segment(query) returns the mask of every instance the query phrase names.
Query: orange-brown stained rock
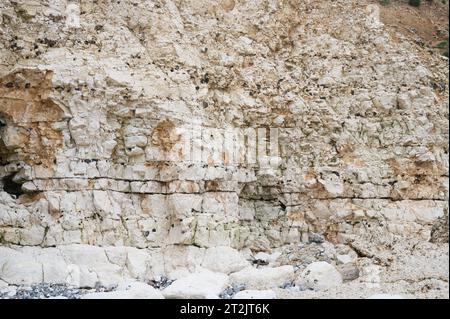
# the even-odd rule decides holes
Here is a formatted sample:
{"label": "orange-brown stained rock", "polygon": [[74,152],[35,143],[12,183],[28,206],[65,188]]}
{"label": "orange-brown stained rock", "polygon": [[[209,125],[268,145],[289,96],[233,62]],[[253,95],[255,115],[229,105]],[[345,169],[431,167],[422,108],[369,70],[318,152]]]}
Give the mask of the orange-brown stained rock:
{"label": "orange-brown stained rock", "polygon": [[303,211],[297,210],[290,210],[287,214],[287,218],[294,221],[300,221],[305,220],[305,213]]}
{"label": "orange-brown stained rock", "polygon": [[[62,137],[60,132],[52,128],[52,124],[57,121],[62,121],[64,114],[60,107],[48,97],[52,89],[52,72],[33,69],[22,69],[6,75],[0,79],[0,116],[9,128],[15,128],[17,132],[27,132],[15,140],[21,141],[18,145],[14,145],[14,151],[20,159],[31,165],[37,165],[41,164],[47,167],[52,166],[55,156],[55,151],[62,146]],[[10,152],[6,141],[1,141],[4,147],[0,151],[3,154]]]}
{"label": "orange-brown stained rock", "polygon": [[169,120],[165,120],[158,123],[153,132],[151,137],[152,139],[152,143],[160,148],[164,152],[168,152],[180,141],[181,137],[175,133],[175,124]]}
{"label": "orange-brown stained rock", "polygon": [[365,166],[363,162],[354,152],[354,146],[350,144],[344,144],[346,145],[342,145],[338,150],[339,154],[344,164],[351,165],[355,167],[361,168]]}
{"label": "orange-brown stained rock", "polygon": [[15,123],[40,122],[46,122],[57,121],[61,119],[63,114],[61,110],[49,97],[52,87],[51,79],[53,73],[49,71],[43,71],[32,69],[24,69],[7,75],[0,79],[0,115]]}
{"label": "orange-brown stained rock", "polygon": [[206,181],[205,188],[208,191],[215,191],[219,190],[219,185],[218,181],[214,180],[210,181]]}
{"label": "orange-brown stained rock", "polygon": [[411,199],[438,199],[440,193],[445,192],[445,186],[440,181],[445,172],[443,167],[431,161],[420,161],[414,158],[400,159],[402,160],[391,159],[385,160],[389,167],[396,176],[401,176],[401,180],[408,183],[408,186],[402,189],[391,188],[390,197],[396,200],[413,198]]}
{"label": "orange-brown stained rock", "polygon": [[40,192],[38,193],[24,194],[18,198],[18,203],[20,204],[24,204],[24,205],[36,202],[41,199],[46,198],[44,193]]}
{"label": "orange-brown stained rock", "polygon": [[444,174],[444,168],[436,163],[431,161],[420,161],[415,158],[407,158],[398,160],[392,158],[385,161],[389,167],[395,175],[406,176],[426,175],[433,176],[440,176]]}

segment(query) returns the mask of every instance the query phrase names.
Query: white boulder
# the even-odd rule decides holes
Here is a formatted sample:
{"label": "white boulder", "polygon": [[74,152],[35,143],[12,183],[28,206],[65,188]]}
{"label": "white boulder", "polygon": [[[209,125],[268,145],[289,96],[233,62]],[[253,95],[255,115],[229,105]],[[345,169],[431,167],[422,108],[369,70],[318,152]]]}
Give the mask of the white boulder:
{"label": "white boulder", "polygon": [[332,265],[326,262],[321,261],[312,263],[302,272],[296,283],[297,285],[302,286],[316,290],[325,290],[332,287],[337,286],[343,283],[342,277],[338,270]]}
{"label": "white boulder", "polygon": [[275,252],[271,254],[266,253],[262,252],[259,252],[253,256],[254,260],[257,260],[262,261],[269,264],[269,265],[273,263],[281,256],[281,252]]}
{"label": "white boulder", "polygon": [[103,292],[89,293],[82,296],[82,299],[164,299],[164,298],[160,291],[147,284],[138,282],[132,282],[130,283],[122,284],[118,286],[117,290],[109,292]]}
{"label": "white boulder", "polygon": [[274,268],[260,268],[248,267],[238,272],[230,274],[230,281],[234,284],[244,284],[247,289],[266,289],[277,288],[281,286],[286,283],[294,281],[294,267],[287,265],[283,266]]}
{"label": "white boulder", "polygon": [[212,271],[217,272],[229,274],[241,270],[250,265],[240,253],[236,250],[230,247],[224,246],[217,247],[213,247],[206,250],[204,260],[201,266]]}
{"label": "white boulder", "polygon": [[185,277],[178,279],[162,291],[165,298],[172,299],[218,299],[220,294],[228,285],[229,279],[227,275],[220,273],[216,273],[206,270],[200,272],[191,274]]}
{"label": "white boulder", "polygon": [[42,264],[37,261],[29,254],[24,254],[15,250],[4,247],[0,247],[0,279],[9,284],[18,285],[29,285],[43,282],[43,271]]}

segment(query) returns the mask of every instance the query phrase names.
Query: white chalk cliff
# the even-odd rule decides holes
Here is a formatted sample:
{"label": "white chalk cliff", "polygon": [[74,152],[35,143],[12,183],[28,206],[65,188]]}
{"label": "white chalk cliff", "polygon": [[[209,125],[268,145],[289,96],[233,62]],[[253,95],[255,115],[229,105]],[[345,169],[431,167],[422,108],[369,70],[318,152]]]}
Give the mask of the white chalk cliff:
{"label": "white chalk cliff", "polygon": [[[0,286],[52,283],[83,287],[110,286],[131,279],[148,282],[162,275],[176,280],[162,296],[209,298],[241,280],[248,280],[249,289],[279,289],[283,283],[294,282],[298,288],[312,276],[326,289],[346,285],[345,274],[357,271],[364,283],[398,282],[410,273],[394,270],[399,259],[417,272],[430,261],[436,265],[412,278],[434,278],[448,295],[448,196],[448,59],[426,52],[399,33],[395,36],[379,19],[377,6],[370,1],[328,0],[287,1],[179,0],[84,1],[4,0],[0,5]],[[252,139],[247,136],[239,144],[235,137],[245,131],[256,133],[274,151],[248,161]],[[221,150],[229,132],[239,132],[230,143],[243,146],[237,157]],[[418,252],[412,241],[422,247],[417,258],[396,251],[396,245]],[[205,279],[211,287],[183,287]],[[252,287],[261,275],[268,287]],[[378,266],[382,273],[389,263],[392,271],[376,278]],[[266,253],[268,260],[251,258],[258,252]],[[201,157],[193,158],[193,149],[202,150]],[[308,250],[318,248],[322,257]],[[307,266],[314,274],[303,274]],[[313,264],[327,261],[328,266]],[[273,140],[268,134],[278,132]]]}

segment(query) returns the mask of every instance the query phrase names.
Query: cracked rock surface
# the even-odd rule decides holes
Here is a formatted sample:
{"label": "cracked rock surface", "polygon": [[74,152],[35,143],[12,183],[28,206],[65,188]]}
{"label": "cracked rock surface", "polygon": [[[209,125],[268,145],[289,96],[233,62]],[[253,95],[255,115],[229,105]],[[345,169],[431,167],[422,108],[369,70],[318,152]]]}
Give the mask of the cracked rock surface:
{"label": "cracked rock surface", "polygon": [[[406,297],[448,298],[448,59],[427,51],[379,21],[377,6],[366,0],[245,1],[231,0],[80,1],[6,0],[0,2],[0,297],[31,296],[18,291],[46,283],[72,289],[112,288],[129,281],[155,283],[161,294],[145,288],[113,294],[140,297],[230,297],[244,290],[238,297],[260,296],[254,289],[265,290],[261,295],[280,298],[355,297],[366,298],[388,292]],[[250,129],[277,129],[277,152],[249,162],[245,151],[234,158],[219,150],[229,131]],[[321,290],[301,276],[316,263],[321,263]],[[216,287],[192,287],[189,279],[218,278]],[[187,150],[202,148],[202,158],[197,162]],[[258,130],[258,138],[274,142],[267,131]],[[43,288],[32,288],[45,297],[54,296]],[[264,288],[256,283],[269,277]],[[60,294],[69,299],[74,293]]]}

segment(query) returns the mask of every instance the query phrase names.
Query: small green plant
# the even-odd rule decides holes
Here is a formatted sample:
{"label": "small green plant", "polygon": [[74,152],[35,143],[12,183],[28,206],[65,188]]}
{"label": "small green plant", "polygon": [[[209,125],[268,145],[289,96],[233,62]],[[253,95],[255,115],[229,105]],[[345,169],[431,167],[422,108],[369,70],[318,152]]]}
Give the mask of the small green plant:
{"label": "small green plant", "polygon": [[421,0],[409,0],[408,4],[415,7],[419,7],[421,4]]}
{"label": "small green plant", "polygon": [[447,47],[448,45],[448,40],[445,40],[443,41],[438,44],[434,46],[434,48],[441,49],[443,49]]}
{"label": "small green plant", "polygon": [[449,57],[449,40],[447,39],[445,39],[433,47],[434,48],[440,50],[442,55]]}
{"label": "small green plant", "polygon": [[390,0],[379,0],[380,5],[385,6],[390,4]]}

